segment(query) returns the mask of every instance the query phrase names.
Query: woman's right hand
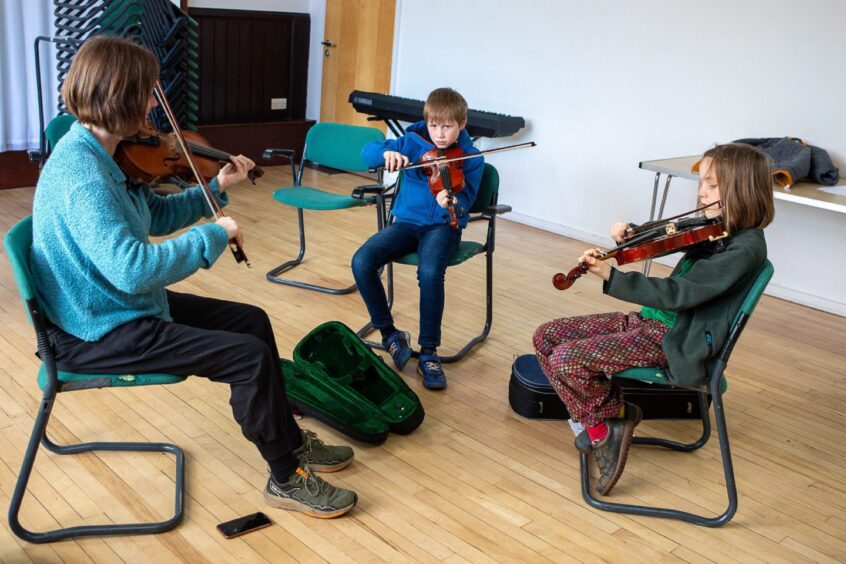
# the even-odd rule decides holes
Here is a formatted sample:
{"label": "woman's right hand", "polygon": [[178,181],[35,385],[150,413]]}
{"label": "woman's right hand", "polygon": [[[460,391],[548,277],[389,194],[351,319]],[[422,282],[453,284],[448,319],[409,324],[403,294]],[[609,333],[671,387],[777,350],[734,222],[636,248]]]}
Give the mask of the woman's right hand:
{"label": "woman's right hand", "polygon": [[222,227],[226,231],[229,241],[235,241],[239,246],[243,246],[243,238],[234,219],[228,216],[222,216],[217,219],[216,224]]}
{"label": "woman's right hand", "polygon": [[629,223],[625,222],[615,222],[611,227],[611,238],[618,243],[622,243],[626,239],[627,233],[630,228]]}
{"label": "woman's right hand", "polygon": [[398,151],[385,151],[383,155],[385,162],[385,167],[388,172],[394,172],[409,164],[409,158]]}

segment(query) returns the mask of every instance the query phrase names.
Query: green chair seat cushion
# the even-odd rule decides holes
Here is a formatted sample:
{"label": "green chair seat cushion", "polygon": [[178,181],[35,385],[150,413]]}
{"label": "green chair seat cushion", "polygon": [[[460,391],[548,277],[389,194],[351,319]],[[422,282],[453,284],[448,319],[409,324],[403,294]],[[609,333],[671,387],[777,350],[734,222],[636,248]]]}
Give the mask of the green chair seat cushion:
{"label": "green chair seat cushion", "polygon": [[[472,257],[484,252],[484,244],[471,241],[461,241],[458,248],[449,261],[448,266],[454,266],[462,263]],[[418,254],[416,252],[405,255],[395,262],[402,264],[416,266],[418,263]]]}
{"label": "green chair seat cushion", "polygon": [[276,200],[289,206],[313,210],[335,210],[367,205],[370,201],[332,193],[308,186],[294,186],[276,190],[272,195]]}
{"label": "green chair seat cushion", "polygon": [[[623,378],[643,382],[668,385],[672,383],[668,375],[667,369],[658,367],[633,367],[618,373],[614,374],[613,378]],[[720,382],[721,393],[725,393],[727,389],[727,381],[724,374]]]}
{"label": "green chair seat cushion", "polygon": [[[82,374],[62,371],[58,371],[58,376],[62,389],[83,389],[109,387],[123,387],[179,383],[187,377],[161,373],[112,375],[96,374]],[[46,386],[47,376],[45,365],[41,364],[37,378],[39,387],[44,390]]]}

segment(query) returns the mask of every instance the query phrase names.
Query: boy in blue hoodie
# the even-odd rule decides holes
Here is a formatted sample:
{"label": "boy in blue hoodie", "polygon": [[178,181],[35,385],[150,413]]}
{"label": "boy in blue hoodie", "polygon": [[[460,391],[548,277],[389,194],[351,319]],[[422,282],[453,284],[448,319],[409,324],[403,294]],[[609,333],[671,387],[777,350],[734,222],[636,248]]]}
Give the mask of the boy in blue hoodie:
{"label": "boy in blue hoodie", "polygon": [[[395,221],[366,241],[353,257],[352,268],[356,283],[370,315],[373,327],[381,332],[383,344],[390,354],[398,370],[402,370],[412,354],[409,333],[395,328],[379,273],[381,267],[410,253],[418,252],[418,281],[420,289],[420,325],[418,342],[421,348],[418,370],[427,389],[443,389],[448,384],[437,351],[440,341],[444,302],[444,279],[449,260],[458,247],[463,229],[468,223],[468,212],[477,194],[484,166],[483,157],[477,157],[462,161],[464,188],[454,192],[453,204],[458,221],[458,229],[450,225],[448,192],[444,189],[434,196],[430,190],[429,179],[421,167],[403,172],[402,187],[391,210]],[[418,162],[425,153],[434,149],[447,149],[457,146],[465,154],[478,153],[464,127],[467,121],[467,101],[452,88],[438,88],[430,93],[424,107],[424,120],[409,126],[405,135],[397,139],[370,143],[362,151],[362,160],[370,166],[384,166],[388,172],[396,171],[409,164]]]}

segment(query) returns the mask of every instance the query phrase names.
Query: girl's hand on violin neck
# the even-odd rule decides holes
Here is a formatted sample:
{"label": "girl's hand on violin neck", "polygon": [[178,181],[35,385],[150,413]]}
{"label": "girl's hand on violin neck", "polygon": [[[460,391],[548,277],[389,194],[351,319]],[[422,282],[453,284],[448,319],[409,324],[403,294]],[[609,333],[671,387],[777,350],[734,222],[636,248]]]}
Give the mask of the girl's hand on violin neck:
{"label": "girl's hand on violin neck", "polygon": [[228,216],[223,216],[216,219],[216,224],[222,227],[226,231],[229,240],[237,242],[239,246],[243,246],[243,236],[242,236],[235,220]]}
{"label": "girl's hand on violin neck", "polygon": [[588,272],[596,275],[606,281],[610,279],[612,266],[605,261],[600,260],[595,257],[603,254],[601,249],[596,248],[585,251],[578,261],[588,265]]}
{"label": "girl's hand on violin neck", "polygon": [[[449,204],[449,193],[445,190],[441,190],[436,196],[436,200],[439,205],[443,208],[447,208]],[[453,197],[453,204],[458,204],[457,198]]]}
{"label": "girl's hand on violin neck", "polygon": [[228,164],[222,167],[217,176],[219,187],[221,192],[225,192],[227,188],[247,178],[247,172],[255,167],[255,163],[250,159],[242,155],[233,156]]}
{"label": "girl's hand on violin neck", "polygon": [[385,167],[388,172],[394,172],[409,164],[409,158],[398,151],[385,151],[383,155],[385,162]]}
{"label": "girl's hand on violin neck", "polygon": [[611,235],[612,239],[618,243],[622,243],[626,239],[627,233],[630,227],[627,222],[615,222],[611,227]]}

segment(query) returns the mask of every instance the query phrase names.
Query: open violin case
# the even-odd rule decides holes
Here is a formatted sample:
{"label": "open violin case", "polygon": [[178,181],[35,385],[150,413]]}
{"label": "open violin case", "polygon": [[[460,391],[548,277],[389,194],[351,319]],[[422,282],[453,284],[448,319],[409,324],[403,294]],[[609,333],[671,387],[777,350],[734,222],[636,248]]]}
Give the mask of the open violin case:
{"label": "open violin case", "polygon": [[348,327],[338,321],[330,321],[315,328],[298,343],[293,354],[293,361],[280,359],[289,403],[296,411],[319,420],[356,440],[374,444],[382,443],[390,432],[407,435],[421,424],[425,416],[423,407],[418,397],[397,374]]}

